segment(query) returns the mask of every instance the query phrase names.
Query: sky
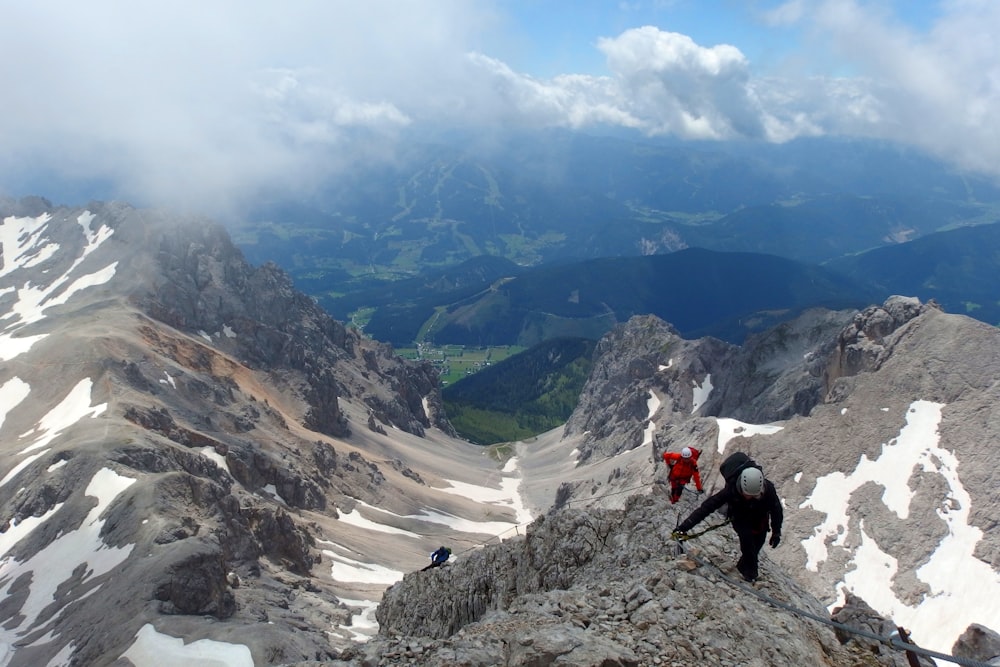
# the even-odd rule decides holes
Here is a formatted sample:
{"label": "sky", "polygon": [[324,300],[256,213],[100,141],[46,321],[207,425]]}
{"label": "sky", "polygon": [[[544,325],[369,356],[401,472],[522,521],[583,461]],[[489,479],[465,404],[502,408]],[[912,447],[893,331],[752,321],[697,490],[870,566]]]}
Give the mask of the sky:
{"label": "sky", "polygon": [[19,2],[0,0],[4,65],[0,70],[3,110],[0,119],[0,194],[76,197],[56,203],[83,204],[91,197],[212,212],[263,192],[306,195],[360,163],[392,159],[404,142],[447,127],[497,135],[514,128],[561,128],[583,132],[621,128],[642,137],[783,142],[805,136],[871,137],[904,143],[944,159],[960,168],[1000,177],[1000,53],[994,28],[1000,24],[1000,4],[992,0],[573,0],[400,0],[264,2],[260,0],[214,0],[210,2],[132,3],[116,0]]}

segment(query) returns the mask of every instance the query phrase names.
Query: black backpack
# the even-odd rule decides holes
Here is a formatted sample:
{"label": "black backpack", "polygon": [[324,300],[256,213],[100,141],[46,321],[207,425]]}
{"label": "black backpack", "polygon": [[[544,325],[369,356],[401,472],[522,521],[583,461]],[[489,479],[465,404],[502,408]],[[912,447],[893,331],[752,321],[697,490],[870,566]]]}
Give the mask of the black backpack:
{"label": "black backpack", "polygon": [[755,467],[762,470],[762,467],[745,453],[741,452],[734,452],[725,459],[720,466],[720,471],[724,478],[727,486],[735,486],[741,472],[748,467]]}

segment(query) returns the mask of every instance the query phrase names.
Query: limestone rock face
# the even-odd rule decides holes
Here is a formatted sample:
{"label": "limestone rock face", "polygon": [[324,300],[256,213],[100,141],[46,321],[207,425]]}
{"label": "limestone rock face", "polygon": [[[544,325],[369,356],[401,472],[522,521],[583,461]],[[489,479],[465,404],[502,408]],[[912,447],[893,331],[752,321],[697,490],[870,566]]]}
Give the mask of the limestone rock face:
{"label": "limestone rock face", "polygon": [[895,296],[889,299],[881,306],[872,306],[857,314],[849,325],[845,327],[838,337],[838,347],[836,353],[830,358],[830,374],[832,378],[855,375],[861,372],[870,372],[878,369],[892,351],[894,342],[891,337],[901,326],[927,310],[937,306],[922,304],[917,299]]}
{"label": "limestone rock face", "polygon": [[[11,665],[115,663],[148,626],[172,638],[208,639],[245,646],[258,664],[329,657],[351,642],[351,612],[339,599],[373,594],[349,590],[333,578],[330,555],[348,551],[339,518],[358,504],[386,504],[401,513],[417,513],[429,485],[402,461],[398,441],[431,437],[454,448],[433,367],[397,358],[390,346],[364,339],[322,311],[274,264],[250,267],[219,224],[111,202],[73,209],[36,200],[0,201],[0,477],[0,518],[1,662]],[[372,549],[372,559],[397,557],[393,550]]]}
{"label": "limestone rock face", "polygon": [[[786,536],[774,557],[826,606],[843,605],[843,590],[863,599],[873,557],[891,571],[891,591],[872,598],[875,613],[899,615],[892,620],[925,637],[938,636],[937,651],[946,652],[965,628],[989,615],[991,593],[970,601],[963,585],[948,586],[975,571],[976,589],[998,591],[1000,564],[1000,478],[995,443],[1000,435],[996,406],[1000,403],[1000,330],[967,317],[944,313],[936,305],[898,296],[859,312],[811,311],[750,339],[739,348],[708,339],[681,341],[666,323],[637,317],[605,336],[580,405],[561,434],[565,453],[578,452],[573,467],[563,466],[554,506],[619,506],[630,493],[662,492],[667,477],[660,454],[687,446],[701,449],[700,471],[708,494],[722,487],[717,467],[730,451],[751,453],[777,488],[786,510]],[[948,624],[920,620],[936,614],[920,614],[921,604],[943,598],[955,600]],[[960,555],[949,550],[955,539],[969,539],[971,552]],[[522,466],[530,468],[533,452],[525,445]],[[548,445],[544,460],[556,460],[558,446]],[[956,576],[934,577],[937,567]]]}
{"label": "limestone rock face", "polygon": [[973,624],[960,637],[953,648],[953,654],[958,657],[970,660],[975,660],[992,665],[1000,665],[1000,634],[988,628],[978,624]]}

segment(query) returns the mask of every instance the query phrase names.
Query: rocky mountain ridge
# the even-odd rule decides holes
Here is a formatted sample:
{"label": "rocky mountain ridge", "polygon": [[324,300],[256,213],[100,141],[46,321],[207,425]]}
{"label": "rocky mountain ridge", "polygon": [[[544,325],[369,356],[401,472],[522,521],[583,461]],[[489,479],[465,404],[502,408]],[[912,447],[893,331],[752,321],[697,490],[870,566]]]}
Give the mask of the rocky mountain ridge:
{"label": "rocky mountain ridge", "polygon": [[[177,636],[236,655],[243,664],[270,664],[295,659],[331,657],[354,641],[357,616],[378,597],[385,573],[416,568],[432,541],[464,535],[428,512],[428,508],[466,519],[473,535],[495,532],[490,521],[515,526],[514,512],[445,492],[451,481],[501,473],[477,448],[456,440],[441,406],[436,374],[428,364],[401,361],[388,346],[361,337],[326,315],[275,266],[249,267],[220,226],[109,202],[68,210],[37,199],[0,205],[2,331],[0,335],[0,450],[2,454],[0,565],[2,665],[156,663],[157,645]],[[376,548],[363,526],[370,506],[395,522],[397,532]],[[432,459],[413,470],[419,455]]]}
{"label": "rocky mountain ridge", "polygon": [[[636,318],[603,339],[592,377],[562,435],[562,446],[551,445],[546,464],[566,478],[557,494],[557,504],[619,506],[632,490],[665,480],[660,453],[690,445],[703,451],[701,469],[714,472],[728,451],[749,451],[763,466],[785,503],[788,537],[772,557],[825,605],[837,605],[846,590],[865,599],[879,612],[916,627],[917,638],[945,650],[970,623],[995,624],[997,606],[981,590],[1000,591],[997,520],[1000,510],[994,448],[1000,364],[1000,336],[995,328],[911,298],[897,297],[859,312],[816,311],[755,338],[739,349],[708,339],[684,342],[668,325],[652,318]],[[572,464],[556,464],[556,451],[576,451]],[[954,576],[955,568],[977,573],[968,581]],[[609,470],[609,455],[618,463]],[[709,490],[717,478],[709,474]]]}
{"label": "rocky mountain ridge", "polygon": [[[330,664],[362,666],[407,665],[564,665],[618,667],[646,665],[896,665],[913,665],[904,647],[893,646],[888,638],[899,629],[854,595],[832,613],[765,555],[764,578],[753,586],[742,581],[731,562],[735,540],[725,532],[713,532],[684,548],[671,537],[673,509],[664,495],[630,496],[621,510],[564,509],[534,521],[525,536],[479,550],[457,565],[408,576],[388,590],[379,608],[380,635]],[[997,657],[1000,635],[979,625],[971,627],[952,648],[959,664],[976,665]],[[910,645],[919,665],[932,665],[928,653]]]}
{"label": "rocky mountain ridge", "polygon": [[[576,412],[560,433],[518,446],[524,493],[546,493],[528,480],[532,472],[561,481],[553,508],[529,526],[525,536],[469,555],[450,569],[409,575],[386,592],[378,612],[380,635],[336,665],[492,664],[655,665],[908,664],[911,657],[884,641],[900,625],[914,631],[920,665],[931,655],[960,664],[1000,664],[992,596],[997,589],[995,468],[982,421],[968,420],[968,414],[989,415],[996,388],[993,378],[1000,339],[995,329],[910,298],[896,297],[860,312],[813,312],[737,347],[707,339],[684,342],[667,322],[639,316],[603,338],[595,355],[595,367]],[[736,537],[715,517],[712,530],[679,548],[669,532],[700,500],[688,494],[677,507],[667,503],[658,454],[687,445],[703,449],[702,470],[709,492],[718,485],[717,464],[734,448],[752,452],[778,486],[787,512],[782,546],[765,552],[763,580],[751,587],[735,576]],[[892,479],[869,475],[845,495],[845,524],[828,527],[833,514],[817,492],[824,479],[847,481],[861,470],[888,458]],[[987,596],[942,582],[933,569],[973,569],[972,585],[990,590]],[[907,432],[930,405],[941,406],[945,428],[931,428],[919,438]],[[948,546],[967,530],[974,537],[964,555]],[[899,478],[912,493],[902,509],[898,502]],[[885,554],[870,577],[872,544]]]}
{"label": "rocky mountain ridge", "polygon": [[[249,267],[217,225],[112,203],[69,209],[26,200],[0,203],[0,474],[1,665],[154,665],[167,654],[192,664],[489,664],[772,664],[774,656],[817,664],[893,664],[881,646],[842,644],[833,631],[786,615],[726,579],[734,542],[725,529],[709,533],[679,555],[668,533],[695,500],[670,507],[659,493],[659,453],[688,444],[701,447],[707,486],[725,452],[744,448],[762,463],[786,504],[786,541],[766,557],[761,592],[821,616],[838,605],[882,636],[882,615],[914,631],[917,644],[950,651],[959,635],[981,660],[990,647],[997,560],[997,482],[991,447],[1000,355],[996,329],[903,297],[860,312],[815,311],[736,347],[710,339],[684,341],[666,322],[637,317],[602,339],[581,403],[565,427],[514,447],[509,461],[453,438],[430,368],[397,359],[390,347],[359,337],[298,293],[277,266]],[[943,563],[978,576],[976,588],[958,592],[936,576]],[[420,574],[429,551],[443,542],[455,546],[455,564]],[[893,576],[888,589],[860,576],[876,555]],[[523,503],[540,516],[526,532],[524,512],[505,495],[513,482]],[[377,612],[378,637],[365,616],[393,582]],[[964,610],[948,606],[964,594]]]}

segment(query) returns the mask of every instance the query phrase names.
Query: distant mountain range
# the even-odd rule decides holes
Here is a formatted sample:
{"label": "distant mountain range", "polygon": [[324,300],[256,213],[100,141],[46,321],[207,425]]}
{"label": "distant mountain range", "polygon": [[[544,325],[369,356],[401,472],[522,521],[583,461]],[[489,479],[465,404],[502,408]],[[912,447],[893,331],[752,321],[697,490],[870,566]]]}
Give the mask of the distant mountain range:
{"label": "distant mountain range", "polygon": [[693,248],[663,255],[605,258],[524,269],[500,262],[474,260],[444,274],[439,273],[337,298],[319,299],[337,319],[346,319],[350,311],[364,304],[375,309],[364,330],[374,338],[402,347],[419,338],[445,344],[530,346],[553,337],[580,336],[595,339],[635,314],[653,314],[674,324],[683,335],[711,335],[735,342],[810,307],[859,308],[877,296],[875,290],[831,270],[774,256],[751,253],[726,253]]}
{"label": "distant mountain range", "polygon": [[692,246],[767,253],[815,263],[956,226],[990,221],[1000,206],[1000,187],[991,181],[958,175],[941,163],[891,145],[863,141],[802,140],[783,145],[715,143],[686,144],[547,132],[528,134],[486,148],[474,137],[419,144],[387,168],[360,168],[309,201],[271,201],[260,205],[241,223],[232,223],[234,239],[252,264],[275,261],[298,280],[314,280],[314,294],[353,291],[351,283],[395,279],[457,264],[480,255],[495,255],[528,267],[558,260],[662,253]]}
{"label": "distant mountain range", "polygon": [[[803,306],[831,303],[866,303],[896,292],[937,299],[945,308],[996,323],[994,263],[977,237],[1000,218],[1000,187],[991,181],[964,176],[925,156],[884,143],[814,139],[777,146],[754,144],[686,144],[547,132],[521,135],[487,148],[477,137],[441,137],[412,148],[389,167],[360,169],[309,201],[262,203],[245,221],[230,224],[234,240],[253,265],[273,261],[289,273],[297,285],[339,319],[360,323],[371,336],[403,346],[428,336],[440,342],[529,344],[557,335],[600,337],[613,323],[642,312],[659,314],[694,336],[707,333],[738,341],[747,331],[746,318],[759,309],[793,312]],[[819,285],[799,275],[806,267],[788,268],[789,273],[750,266],[747,259],[704,259],[714,266],[733,261],[740,271],[707,270],[710,282],[676,274],[660,276],[643,258],[694,248],[774,256],[831,269],[850,277],[851,286],[825,272]],[[931,277],[922,274],[930,256],[940,256],[941,264]],[[797,283],[795,294],[780,285],[783,280]],[[929,241],[903,250],[925,236]],[[658,280],[658,292],[645,287]]]}
{"label": "distant mountain range", "polygon": [[884,294],[902,294],[916,296],[923,300],[935,299],[948,312],[965,314],[993,325],[1000,325],[1000,222],[930,234],[906,243],[879,248],[860,254],[839,258],[826,263],[828,268],[854,277],[867,283]]}

